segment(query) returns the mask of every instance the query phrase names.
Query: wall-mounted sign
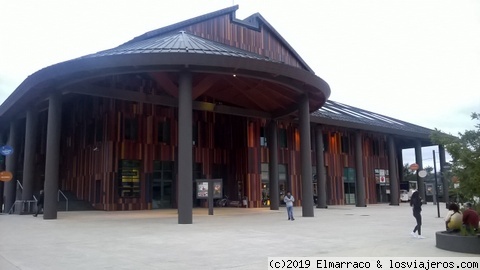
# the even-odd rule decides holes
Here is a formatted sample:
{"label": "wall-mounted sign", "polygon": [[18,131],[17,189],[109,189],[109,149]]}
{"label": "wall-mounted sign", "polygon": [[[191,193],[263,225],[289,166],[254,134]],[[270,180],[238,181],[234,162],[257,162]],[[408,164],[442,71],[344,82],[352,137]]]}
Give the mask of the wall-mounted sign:
{"label": "wall-mounted sign", "polygon": [[11,155],[13,152],[14,151],[12,147],[8,145],[5,145],[0,147],[0,154],[1,154],[5,156]]}
{"label": "wall-mounted sign", "polygon": [[385,169],[376,169],[374,170],[375,174],[375,179],[377,184],[384,185],[389,185],[390,180],[389,177],[389,171]]}
{"label": "wall-mounted sign", "polygon": [[0,174],[0,181],[6,182],[11,180],[13,177],[12,173],[8,171],[1,171]]}

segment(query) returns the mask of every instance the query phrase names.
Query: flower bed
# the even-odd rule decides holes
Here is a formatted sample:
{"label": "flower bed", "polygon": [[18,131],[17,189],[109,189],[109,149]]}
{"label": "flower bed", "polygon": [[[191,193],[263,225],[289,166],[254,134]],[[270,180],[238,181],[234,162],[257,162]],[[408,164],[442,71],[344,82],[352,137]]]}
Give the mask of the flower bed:
{"label": "flower bed", "polygon": [[480,254],[480,234],[464,236],[459,233],[453,233],[442,231],[440,232],[436,232],[436,247],[442,249],[457,252],[477,254]]}

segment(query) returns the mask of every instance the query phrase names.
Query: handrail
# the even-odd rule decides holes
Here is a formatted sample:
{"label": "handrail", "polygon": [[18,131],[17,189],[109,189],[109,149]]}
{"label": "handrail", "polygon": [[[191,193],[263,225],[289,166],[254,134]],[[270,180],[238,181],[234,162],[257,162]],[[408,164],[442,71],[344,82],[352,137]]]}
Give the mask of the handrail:
{"label": "handrail", "polygon": [[19,180],[16,180],[18,187],[19,185],[22,191],[23,191],[24,187],[23,189],[23,186]]}
{"label": "handrail", "polygon": [[68,199],[64,193],[59,189],[58,188],[57,197],[57,201],[60,201],[60,194],[65,198],[66,204],[66,211],[68,211]]}
{"label": "handrail", "polygon": [[[17,200],[12,204],[12,205],[8,212],[8,214],[11,214],[13,210],[15,207],[16,202]],[[19,186],[23,192],[23,187],[20,181],[17,178],[16,183],[17,187]]]}

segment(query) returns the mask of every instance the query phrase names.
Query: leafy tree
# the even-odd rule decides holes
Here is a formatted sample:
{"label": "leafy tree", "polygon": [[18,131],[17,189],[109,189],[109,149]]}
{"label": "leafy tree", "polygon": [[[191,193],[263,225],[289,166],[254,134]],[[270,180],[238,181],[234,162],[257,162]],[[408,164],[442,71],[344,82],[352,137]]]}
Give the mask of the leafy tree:
{"label": "leafy tree", "polygon": [[444,133],[437,129],[432,133],[431,138],[434,143],[444,145],[446,149],[453,159],[452,168],[453,174],[458,177],[460,184],[458,191],[466,199],[471,200],[476,196],[480,196],[480,113],[472,113],[471,116],[472,120],[479,121],[474,130],[467,130],[463,133],[459,133],[457,137]]}

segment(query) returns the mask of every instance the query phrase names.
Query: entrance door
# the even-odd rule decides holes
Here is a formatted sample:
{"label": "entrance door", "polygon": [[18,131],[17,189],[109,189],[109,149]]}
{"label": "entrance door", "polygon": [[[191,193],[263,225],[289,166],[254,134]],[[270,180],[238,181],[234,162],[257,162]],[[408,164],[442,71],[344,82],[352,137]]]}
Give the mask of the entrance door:
{"label": "entrance door", "polygon": [[168,208],[172,208],[172,180],[156,179],[154,179],[153,182],[152,203],[152,207],[155,209]]}
{"label": "entrance door", "polygon": [[173,182],[172,180],[173,162],[167,161],[154,161],[154,168],[152,184],[152,209],[172,208],[173,202],[172,203],[173,195]]}
{"label": "entrance door", "polygon": [[355,177],[356,179],[355,173],[355,169],[353,168],[344,168],[343,183],[344,181],[344,190],[345,204],[349,205],[354,204],[356,203],[356,199],[355,196],[356,192],[356,188]]}

